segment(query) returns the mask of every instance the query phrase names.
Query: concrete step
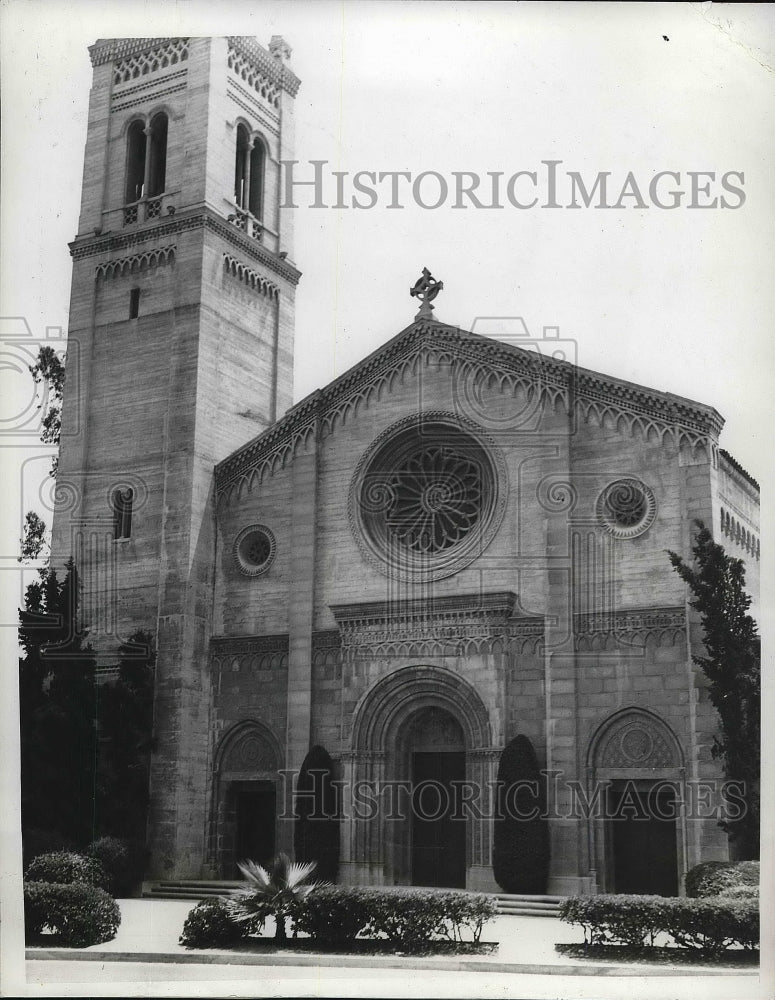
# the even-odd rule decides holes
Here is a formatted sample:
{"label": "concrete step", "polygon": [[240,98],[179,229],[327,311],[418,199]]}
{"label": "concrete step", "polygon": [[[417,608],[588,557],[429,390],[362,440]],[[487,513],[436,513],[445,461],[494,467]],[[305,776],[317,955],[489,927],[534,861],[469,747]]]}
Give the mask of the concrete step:
{"label": "concrete step", "polygon": [[[178,899],[195,901],[224,895],[230,889],[240,887],[242,883],[238,881],[194,880],[163,880],[144,884],[142,898]],[[542,895],[497,893],[493,894],[499,915],[558,917],[559,913],[559,906],[565,897],[553,895]]]}

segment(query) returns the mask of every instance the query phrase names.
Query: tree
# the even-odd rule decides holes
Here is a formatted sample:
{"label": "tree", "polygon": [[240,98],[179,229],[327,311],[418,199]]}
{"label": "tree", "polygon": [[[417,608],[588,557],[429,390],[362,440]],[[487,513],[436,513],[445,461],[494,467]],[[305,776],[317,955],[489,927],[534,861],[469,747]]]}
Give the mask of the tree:
{"label": "tree", "polygon": [[145,842],[149,792],[150,759],[153,747],[153,699],[156,656],[153,637],[149,632],[137,631],[119,649],[119,676],[115,682],[101,685],[99,689],[98,721],[100,741],[99,760],[99,801],[98,824],[101,833],[128,838],[140,842]]}
{"label": "tree", "polygon": [[[36,365],[28,367],[36,386],[44,385],[44,400],[40,407],[45,408],[42,420],[41,441],[59,446],[61,432],[61,410],[65,376],[65,367],[64,358],[60,358],[51,346],[40,346]],[[56,474],[56,459],[53,460],[52,476]]]}
{"label": "tree", "polygon": [[60,582],[53,570],[44,574],[27,588],[24,610],[20,610],[20,642],[25,654],[20,659],[20,709],[22,816],[23,831],[38,830],[50,831],[78,843],[88,842],[94,825],[94,795],[96,751],[94,656],[78,614],[78,575],[72,560],[67,565],[65,578]]}
{"label": "tree", "polygon": [[268,915],[274,916],[276,923],[275,940],[286,940],[286,919],[300,903],[322,883],[310,881],[315,871],[315,863],[292,863],[286,854],[280,853],[274,858],[270,872],[250,860],[237,864],[244,877],[242,888],[232,891],[226,902],[235,921],[255,926],[261,925]]}
{"label": "tree", "polygon": [[338,871],[340,826],[337,807],[336,787],[333,782],[333,762],[325,749],[317,745],[311,748],[302,765],[296,785],[296,812],[297,816],[294,833],[294,848],[297,861],[315,862],[320,877],[331,882],[336,881]]}
{"label": "tree", "polygon": [[[28,367],[36,387],[43,387],[43,400],[39,405],[39,409],[43,409],[40,438],[43,443],[59,446],[61,435],[61,413],[65,374],[65,364],[64,357],[60,358],[51,346],[44,345],[40,347],[36,364]],[[48,547],[45,538],[47,526],[44,520],[34,511],[28,511],[25,519],[19,562],[29,562],[38,559]],[[49,475],[56,477],[59,456],[54,455]]]}
{"label": "tree", "polygon": [[700,614],[704,635],[705,655],[692,657],[709,681],[709,697],[719,716],[721,735],[714,737],[713,756],[721,760],[727,779],[743,783],[747,812],[738,820],[720,823],[744,858],[759,858],[760,713],[761,651],[757,625],[748,612],[752,600],[745,590],[745,568],[742,560],[727,555],[723,547],[713,541],[711,533],[701,521],[696,521],[697,532],[692,550],[695,564],[689,565],[675,552],[668,552],[672,566],[689,587],[695,597],[688,603]]}
{"label": "tree", "polygon": [[495,880],[505,892],[516,893],[545,894],[549,867],[549,835],[546,814],[546,796],[545,785],[532,744],[526,736],[518,735],[503,749],[498,770],[498,807],[494,827],[493,850],[493,872]]}

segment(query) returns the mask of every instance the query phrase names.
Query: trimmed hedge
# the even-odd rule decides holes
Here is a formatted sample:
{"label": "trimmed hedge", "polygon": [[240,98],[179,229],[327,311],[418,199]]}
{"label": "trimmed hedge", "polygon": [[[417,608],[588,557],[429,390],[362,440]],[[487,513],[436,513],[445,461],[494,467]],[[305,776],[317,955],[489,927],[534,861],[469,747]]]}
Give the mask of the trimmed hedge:
{"label": "trimmed hedge", "polygon": [[40,936],[45,928],[58,935],[58,944],[70,947],[84,947],[108,941],[115,937],[121,919],[118,905],[105,891],[96,886],[78,882],[70,884],[58,884],[39,881],[24,882],[25,932],[29,939]]}
{"label": "trimmed hedge", "polygon": [[759,861],[746,861],[737,863],[712,861],[702,863],[694,867],[687,873],[685,883],[687,896],[695,898],[713,897],[735,886],[749,885],[758,887],[760,878]]}
{"label": "trimmed hedge", "polygon": [[370,890],[365,888],[342,886],[327,886],[319,889],[309,895],[302,905],[297,908],[293,915],[294,929],[306,934],[326,945],[346,944],[354,940],[358,934],[366,929],[370,920]]}
{"label": "trimmed hedge", "polygon": [[617,944],[634,947],[653,945],[657,933],[667,933],[677,945],[717,954],[734,945],[749,949],[757,948],[759,939],[759,910],[756,901],[726,899],[722,897],[699,899],[642,895],[601,895],[585,897],[571,897],[560,905],[560,914],[562,921],[579,924],[584,928],[585,944]]}
{"label": "trimmed hedge", "polygon": [[744,884],[729,887],[722,892],[718,898],[723,899],[748,900],[759,901],[759,889],[758,885],[752,885]]}
{"label": "trimmed hedge", "polygon": [[[495,900],[485,895],[452,890],[424,890],[367,888],[343,886],[326,886],[313,891],[306,899],[295,904],[291,911],[295,932],[306,934],[325,947],[350,945],[357,936],[386,938],[397,948],[404,951],[419,951],[433,940],[479,942],[484,925],[496,912]],[[237,924],[230,916],[226,899],[219,898],[204,901],[192,909],[186,918],[180,943],[189,947],[215,947],[232,945],[259,928]]]}
{"label": "trimmed hedge", "polygon": [[234,944],[243,939],[248,934],[248,926],[244,923],[238,923],[232,918],[224,898],[218,897],[211,899],[205,899],[194,907],[187,915],[179,941],[181,945],[196,948],[227,946]]}
{"label": "trimmed hedge", "polygon": [[431,940],[446,939],[452,941],[464,941],[464,930],[471,934],[471,940],[478,943],[485,922],[495,915],[497,908],[495,901],[491,897],[452,890],[425,890],[403,889],[387,890],[371,889],[363,890],[369,911],[368,933],[375,936],[383,934],[396,946],[407,951],[419,950]]}
{"label": "trimmed hedge", "polygon": [[23,879],[28,882],[41,882],[68,885],[81,883],[107,890],[110,882],[108,875],[103,865],[97,858],[84,856],[76,853],[62,851],[40,855],[32,860],[28,866]]}

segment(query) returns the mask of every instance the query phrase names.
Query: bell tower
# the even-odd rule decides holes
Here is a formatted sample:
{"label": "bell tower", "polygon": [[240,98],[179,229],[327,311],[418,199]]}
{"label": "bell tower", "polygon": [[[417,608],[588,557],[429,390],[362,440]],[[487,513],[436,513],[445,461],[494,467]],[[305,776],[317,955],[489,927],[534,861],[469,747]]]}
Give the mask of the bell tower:
{"label": "bell tower", "polygon": [[89,49],[93,68],[79,229],[70,246],[73,268],[63,420],[51,564],[60,567],[72,554],[81,573],[83,619],[104,666],[114,662],[117,646],[139,628],[156,633],[158,653],[154,717],[155,752],[151,777],[151,876],[199,876],[204,855],[206,772],[210,695],[206,656],[210,632],[215,552],[213,466],[274,422],[292,403],[295,269],[291,213],[280,206],[280,162],[294,157],[293,105],[300,82],[289,66],[290,48],[276,35],[266,50],[251,37],[102,39]]}

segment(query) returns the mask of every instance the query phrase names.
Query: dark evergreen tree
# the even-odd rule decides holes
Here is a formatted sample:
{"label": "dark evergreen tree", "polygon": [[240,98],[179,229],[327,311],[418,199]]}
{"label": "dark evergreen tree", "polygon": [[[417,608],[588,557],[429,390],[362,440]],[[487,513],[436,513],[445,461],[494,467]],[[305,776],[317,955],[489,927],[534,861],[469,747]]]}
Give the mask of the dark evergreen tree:
{"label": "dark evergreen tree", "polygon": [[20,712],[22,819],[22,831],[45,831],[76,843],[88,843],[94,827],[96,749],[94,655],[86,641],[87,633],[78,616],[78,575],[72,560],[68,563],[64,580],[60,582],[53,570],[44,574],[27,588],[24,610],[20,611],[20,642],[25,654],[20,659]]}
{"label": "dark evergreen tree", "polygon": [[748,613],[752,599],[745,591],[744,561],[727,555],[722,546],[714,542],[710,532],[701,521],[696,521],[697,532],[693,547],[694,565],[690,566],[674,552],[669,552],[670,562],[694,595],[689,605],[700,613],[706,655],[692,657],[709,681],[709,698],[719,714],[720,735],[714,739],[713,755],[722,761],[726,778],[742,783],[747,809],[745,815],[732,822],[722,822],[740,858],[752,859],[759,858],[760,733],[761,656],[760,639],[755,621]]}
{"label": "dark evergreen tree", "polygon": [[145,843],[149,792],[150,759],[153,747],[153,699],[156,656],[152,634],[138,630],[119,648],[119,676],[115,682],[103,685],[98,689],[99,701],[98,713],[100,744],[99,765],[99,828],[101,833]]}
{"label": "dark evergreen tree", "polygon": [[546,789],[544,776],[540,772],[535,752],[529,738],[519,734],[503,749],[498,770],[498,806],[494,826],[493,855],[493,871],[495,880],[506,893],[545,894],[549,868],[549,833],[546,815]]}
{"label": "dark evergreen tree", "polygon": [[316,861],[316,878],[335,883],[338,874],[340,823],[333,765],[330,755],[320,745],[314,745],[305,757],[297,780],[296,793],[294,844],[295,856],[298,862]]}

